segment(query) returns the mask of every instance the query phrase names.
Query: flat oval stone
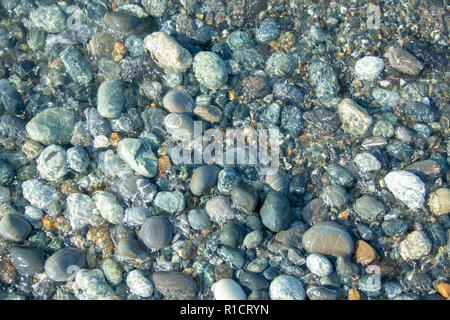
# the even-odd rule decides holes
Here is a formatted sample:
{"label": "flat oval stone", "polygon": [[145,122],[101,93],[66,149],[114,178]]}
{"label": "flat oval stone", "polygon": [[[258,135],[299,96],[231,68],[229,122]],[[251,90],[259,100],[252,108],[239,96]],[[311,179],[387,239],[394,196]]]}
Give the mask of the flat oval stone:
{"label": "flat oval stone", "polygon": [[214,296],[214,300],[247,300],[247,296],[241,286],[237,282],[232,279],[225,278],[216,282],[211,286],[211,290]]}
{"label": "flat oval stone", "polygon": [[178,113],[172,113],[167,115],[164,119],[164,125],[166,129],[174,138],[179,139],[189,139],[193,136],[194,130],[194,122],[192,118],[184,114]]}
{"label": "flat oval stone", "polygon": [[7,214],[1,219],[0,224],[0,236],[7,240],[15,242],[20,242],[25,240],[31,231],[31,225],[25,219],[18,215],[14,214]]}
{"label": "flat oval stone", "polygon": [[45,254],[41,251],[33,248],[20,247],[16,247],[11,249],[10,253],[11,255],[11,260],[14,266],[18,273],[24,276],[32,276],[38,273],[41,273],[44,269]]}
{"label": "flat oval stone", "polygon": [[186,91],[182,90],[171,90],[164,96],[163,101],[163,105],[165,109],[172,113],[192,113],[194,108],[194,102],[192,98]]}
{"label": "flat oval stone", "polygon": [[217,166],[211,165],[206,165],[196,168],[192,175],[190,183],[190,188],[191,192],[195,195],[202,195],[208,192],[210,188],[216,185],[219,170]]}
{"label": "flat oval stone", "polygon": [[125,33],[126,34],[132,32],[134,27],[139,23],[138,18],[134,16],[124,12],[119,12],[108,12],[104,17],[104,21],[106,25],[110,27],[119,32]]}
{"label": "flat oval stone", "polygon": [[425,185],[419,177],[412,173],[408,171],[402,170],[390,171],[385,177],[384,180],[388,189],[395,197],[403,202],[407,205],[409,209],[414,210],[422,207],[425,201],[426,188]]}
{"label": "flat oval stone", "polygon": [[197,286],[193,279],[187,275],[174,271],[169,272],[157,272],[153,273],[152,278],[154,284],[157,290],[168,300],[192,300],[196,298]]}
{"label": "flat oval stone", "polygon": [[190,225],[193,229],[198,230],[202,230],[207,228],[211,225],[211,221],[205,209],[193,209],[191,210],[190,210],[187,217]]}
{"label": "flat oval stone", "polygon": [[100,115],[105,118],[112,119],[118,118],[121,115],[123,107],[125,103],[125,99],[122,92],[122,83],[118,81],[105,81],[98,87],[97,108]]}
{"label": "flat oval stone", "polygon": [[139,237],[144,243],[147,247],[154,250],[158,250],[164,248],[172,239],[172,227],[170,223],[166,218],[158,216],[154,216],[147,219],[142,226],[139,233]]}
{"label": "flat oval stone", "polygon": [[45,264],[44,268],[46,273],[49,278],[55,281],[66,281],[72,276],[74,271],[84,268],[87,264],[85,254],[80,250],[76,248],[64,248],[59,250],[48,258]]}
{"label": "flat oval stone", "polygon": [[304,248],[310,253],[318,253],[326,255],[331,255],[336,257],[340,256],[349,255],[353,252],[354,247],[353,240],[349,233],[343,227],[336,223],[332,222],[318,222],[304,233],[302,240]]}

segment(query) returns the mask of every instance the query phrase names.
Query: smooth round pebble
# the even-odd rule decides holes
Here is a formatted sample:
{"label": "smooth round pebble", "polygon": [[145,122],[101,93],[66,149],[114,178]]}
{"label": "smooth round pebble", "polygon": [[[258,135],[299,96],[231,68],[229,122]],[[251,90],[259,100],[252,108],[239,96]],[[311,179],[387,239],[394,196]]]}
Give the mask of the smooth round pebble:
{"label": "smooth round pebble", "polygon": [[306,264],[309,270],[314,274],[321,277],[329,275],[333,271],[333,267],[331,263],[324,255],[318,254],[311,254],[307,256],[306,260]]}
{"label": "smooth round pebble", "polygon": [[306,294],[304,288],[302,284],[299,280],[292,276],[288,275],[281,275],[274,278],[270,284],[269,289],[269,295],[271,300],[306,300]]}
{"label": "smooth round pebble", "polygon": [[247,296],[241,286],[237,282],[232,279],[225,278],[216,282],[211,286],[211,290],[214,296],[214,300],[247,300]]}

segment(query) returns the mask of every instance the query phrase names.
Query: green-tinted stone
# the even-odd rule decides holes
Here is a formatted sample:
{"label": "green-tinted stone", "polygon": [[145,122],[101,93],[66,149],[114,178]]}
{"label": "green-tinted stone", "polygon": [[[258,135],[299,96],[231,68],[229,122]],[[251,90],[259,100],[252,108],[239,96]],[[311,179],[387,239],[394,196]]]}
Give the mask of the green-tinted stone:
{"label": "green-tinted stone", "polygon": [[72,130],[74,126],[74,111],[60,108],[49,108],[44,110],[31,119],[26,126],[26,130],[31,139],[42,143],[46,145],[55,144],[68,144],[70,141]]}
{"label": "green-tinted stone", "polygon": [[93,73],[89,63],[82,55],[80,52],[73,47],[69,47],[61,52],[60,56],[68,74],[69,74],[74,81],[81,85],[85,85],[92,81],[93,77]]}
{"label": "green-tinted stone", "polygon": [[156,196],[154,203],[156,206],[170,213],[175,213],[184,210],[186,204],[186,200],[182,192],[177,190],[172,192],[164,191],[159,192]]}
{"label": "green-tinted stone", "polygon": [[150,147],[143,143],[142,139],[129,138],[125,138],[119,142],[118,147],[118,153],[122,160],[123,160],[135,171],[139,174],[146,177],[152,177],[156,175],[158,171],[158,160],[156,156],[153,152]]}

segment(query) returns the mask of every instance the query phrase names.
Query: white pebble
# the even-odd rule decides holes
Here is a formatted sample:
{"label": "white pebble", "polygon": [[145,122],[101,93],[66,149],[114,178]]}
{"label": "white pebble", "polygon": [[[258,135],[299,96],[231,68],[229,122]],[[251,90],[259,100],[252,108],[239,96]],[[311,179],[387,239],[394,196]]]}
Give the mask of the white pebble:
{"label": "white pebble", "polygon": [[368,80],[370,81],[375,79],[382,71],[384,67],[384,62],[382,58],[371,56],[367,56],[358,60],[355,65],[355,70],[356,74],[360,79],[364,80]]}
{"label": "white pebble", "polygon": [[128,275],[126,281],[127,285],[132,293],[141,297],[149,297],[153,294],[154,288],[153,284],[150,280],[146,278],[142,272],[138,270],[132,270]]}
{"label": "white pebble", "polygon": [[212,284],[211,291],[213,292],[215,300],[247,300],[247,297],[244,291],[239,284],[235,281],[231,279],[222,279]]}

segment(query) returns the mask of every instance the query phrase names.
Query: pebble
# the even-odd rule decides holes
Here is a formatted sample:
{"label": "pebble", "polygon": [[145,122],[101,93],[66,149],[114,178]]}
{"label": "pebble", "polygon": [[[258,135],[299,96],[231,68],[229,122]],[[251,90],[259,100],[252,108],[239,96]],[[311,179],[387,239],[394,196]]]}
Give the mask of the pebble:
{"label": "pebble", "polygon": [[359,169],[364,172],[370,172],[379,171],[381,168],[381,164],[377,158],[370,153],[366,152],[358,154],[357,154],[354,159],[355,162]]}
{"label": "pebble", "polygon": [[393,237],[397,237],[401,236],[407,232],[408,228],[407,224],[406,224],[400,219],[390,219],[392,220],[387,220],[382,223],[381,225],[384,232],[389,236]]}
{"label": "pebble", "polygon": [[112,81],[108,80],[103,82],[102,82],[98,89],[97,100],[97,109],[101,117],[109,119],[115,119],[119,117],[122,113],[123,108],[125,103],[125,99],[123,95],[123,90],[121,81]]}
{"label": "pebble", "polygon": [[60,108],[48,108],[39,113],[27,123],[26,130],[31,139],[46,145],[54,144],[61,145],[67,144],[70,142],[72,130],[74,125],[74,111]]}
{"label": "pebble", "polygon": [[92,198],[100,214],[104,219],[113,224],[121,224],[124,217],[124,211],[121,205],[119,204],[115,195],[111,193],[104,191],[99,190],[95,192]]}
{"label": "pebble", "polygon": [[346,191],[342,186],[336,185],[328,185],[323,188],[323,189],[320,195],[326,205],[331,206],[329,207],[340,209],[344,207],[348,200],[348,195]]}
{"label": "pebble", "polygon": [[72,230],[79,230],[88,225],[91,220],[96,212],[97,209],[94,201],[88,196],[84,194],[78,193],[72,193],[67,197],[66,204],[66,209],[65,216],[69,219]]}
{"label": "pebble", "polygon": [[104,276],[103,272],[99,269],[83,269],[76,273],[75,282],[77,287],[80,291],[75,293],[79,300],[113,300],[115,296],[115,292],[107,283]]}
{"label": "pebble", "polygon": [[386,185],[390,192],[399,200],[406,204],[409,209],[414,210],[421,208],[423,206],[425,199],[426,189],[424,184],[419,177],[412,173],[408,171],[402,170],[395,170],[397,171],[392,171],[387,174],[384,179]]}
{"label": "pebble", "polygon": [[241,269],[244,265],[246,260],[246,256],[242,250],[224,245],[217,250],[217,254],[225,260],[225,262],[237,269]]}
{"label": "pebble", "polygon": [[388,59],[390,64],[393,68],[402,72],[409,75],[414,75],[412,76],[418,75],[423,68],[423,64],[415,57],[406,51],[400,48],[391,46],[387,50],[384,56]]}
{"label": "pebble", "polygon": [[66,151],[61,147],[57,145],[50,145],[43,150],[41,154],[37,160],[37,168],[42,177],[47,180],[54,182],[61,180],[67,173],[67,162]]}
{"label": "pebble", "polygon": [[211,221],[205,209],[194,209],[190,210],[187,217],[190,225],[193,229],[201,231],[207,228],[211,225]]}
{"label": "pebble", "polygon": [[213,165],[205,165],[199,167],[195,169],[192,175],[190,183],[190,188],[191,192],[195,195],[202,195],[208,192],[212,187],[216,185],[218,176],[219,168]]}
{"label": "pebble", "polygon": [[306,296],[307,294],[309,300],[328,300],[326,301],[333,300],[337,300],[338,298],[338,292],[337,290],[325,287],[309,287],[306,291]]}
{"label": "pebble", "polygon": [[263,223],[267,228],[273,232],[278,232],[287,229],[290,225],[290,204],[287,198],[280,194],[269,192],[267,195],[262,207],[261,206],[260,215]]}
{"label": "pebble", "polygon": [[379,104],[384,107],[388,107],[393,108],[397,106],[400,102],[401,98],[399,94],[397,92],[390,90],[379,88],[377,88],[372,91],[372,95]]}
{"label": "pebble", "polygon": [[72,80],[80,85],[86,85],[92,81],[93,77],[93,72],[91,67],[89,63],[78,50],[73,47],[69,47],[60,53],[61,59],[65,67],[66,71],[70,76]]}
{"label": "pebble", "polygon": [[132,227],[139,227],[144,223],[147,218],[151,216],[151,211],[145,207],[130,207],[125,209],[125,213],[123,221],[126,224]]}
{"label": "pebble", "polygon": [[222,110],[219,108],[215,106],[199,106],[201,105],[194,107],[194,112],[196,115],[209,122],[214,123],[220,122],[222,118]]}
{"label": "pebble", "polygon": [[47,275],[51,280],[58,281],[66,281],[73,276],[73,273],[80,269],[84,268],[87,264],[85,254],[78,249],[74,248],[64,248],[59,250],[49,257],[46,260],[44,268]]}
{"label": "pebble", "polygon": [[270,85],[265,77],[260,75],[250,75],[242,80],[242,86],[243,96],[246,102],[251,102],[255,100],[262,98],[266,96],[271,93]]}
{"label": "pebble", "polygon": [[193,63],[193,70],[196,78],[198,82],[208,88],[213,90],[218,89],[225,85],[228,79],[228,75],[226,66],[223,60],[216,53],[207,51],[202,51],[197,54],[194,58]]}
{"label": "pebble", "polygon": [[323,200],[319,198],[315,198],[307,203],[303,208],[301,214],[302,218],[307,224],[311,226],[318,222],[327,220],[328,212],[325,207],[325,204]]}
{"label": "pebble", "polygon": [[0,236],[9,241],[16,242],[20,242],[26,239],[32,230],[31,226],[27,220],[18,215],[14,214],[6,214],[1,218],[0,223]]}
{"label": "pebble", "polygon": [[281,52],[276,52],[270,56],[266,63],[265,71],[270,75],[274,76],[275,77],[285,77],[292,69],[292,61],[289,55],[285,53]]}
{"label": "pebble", "polygon": [[258,201],[258,197],[250,187],[242,185],[239,185],[232,189],[231,194],[231,198],[234,205],[237,209],[242,211],[247,214],[252,213],[255,209],[257,205]]}
{"label": "pebble", "polygon": [[144,275],[141,270],[133,270],[128,274],[126,279],[126,283],[132,293],[138,296],[143,297],[149,297],[153,294],[154,288],[153,283],[147,278]]}
{"label": "pebble", "polygon": [[168,300],[192,300],[196,298],[197,292],[197,286],[194,281],[190,276],[174,271],[169,272],[157,272],[153,273],[152,278],[155,288]]}
{"label": "pebble", "polygon": [[289,189],[290,181],[289,176],[285,171],[277,169],[273,170],[269,170],[266,176],[265,180],[266,184],[270,187],[275,191],[279,192],[284,193]]}
{"label": "pebble", "polygon": [[348,255],[352,253],[354,248],[353,239],[343,227],[334,222],[318,222],[305,232],[302,239],[303,247],[310,253],[317,253],[325,255],[331,255],[336,257]]}
{"label": "pebble", "polygon": [[230,33],[227,37],[226,42],[231,50],[233,51],[239,48],[246,47],[253,47],[254,45],[254,41],[250,35],[246,32],[244,31],[238,30]]}
{"label": "pebble", "polygon": [[392,124],[388,121],[380,120],[378,120],[375,124],[372,131],[372,135],[375,136],[381,136],[387,138],[389,138],[393,136],[395,132],[394,133],[394,128]]}
{"label": "pebble", "polygon": [[60,210],[61,204],[60,200],[61,196],[60,192],[52,186],[46,185],[42,183],[36,179],[32,179],[26,181],[22,183],[22,190],[24,198],[32,205],[40,209],[50,213],[58,213]]}
{"label": "pebble", "polygon": [[128,263],[137,268],[142,269],[149,269],[152,263],[152,258],[147,252],[145,248],[138,243],[135,239],[125,236],[119,240],[115,254],[118,260]]}
{"label": "pebble", "polygon": [[274,278],[270,284],[269,291],[269,295],[271,300],[306,300],[306,294],[304,288],[302,284],[299,280],[292,276],[288,275],[281,275]]}
{"label": "pebble", "polygon": [[171,90],[163,97],[163,105],[166,110],[172,113],[192,113],[194,108],[194,102],[192,98],[186,91],[182,90]]}
{"label": "pebble", "polygon": [[30,12],[30,19],[34,27],[42,30],[49,33],[58,33],[62,31],[66,28],[66,18],[64,14],[57,4],[53,4],[48,6],[42,5],[36,9]]}
{"label": "pebble", "polygon": [[172,238],[172,226],[169,221],[165,218],[160,216],[154,216],[147,219],[142,226],[139,232],[139,237],[147,247],[153,250],[159,250],[165,247],[171,242]]}
{"label": "pebble", "polygon": [[89,132],[93,137],[102,136],[106,136],[110,134],[111,132],[111,126],[107,119],[104,118],[100,116],[99,112],[94,108],[87,108],[84,112],[86,119],[87,125]]}
{"label": "pebble", "polygon": [[314,254],[309,254],[306,259],[306,265],[311,272],[316,275],[322,277],[327,276],[332,273],[333,269],[333,267],[330,261],[323,255],[319,254],[316,254],[312,253]]}
{"label": "pebble", "polygon": [[371,223],[381,220],[385,213],[385,209],[383,203],[377,200],[371,195],[364,195],[356,200],[353,206],[353,209],[364,222]]}
{"label": "pebble", "polygon": [[266,18],[255,31],[255,37],[258,42],[268,42],[268,41],[277,39],[280,34],[280,27],[273,18]]}
{"label": "pebble", "polygon": [[425,256],[430,252],[432,248],[432,244],[430,240],[427,236],[424,231],[414,231],[409,233],[405,239],[401,243],[400,241],[399,252],[402,258],[407,261],[412,260],[419,259]]}
{"label": "pebble", "polygon": [[338,81],[337,75],[333,68],[327,64],[321,61],[317,61],[312,63],[308,68],[309,79],[317,97],[321,98],[325,98],[330,97],[336,95],[340,91],[340,87]]}
{"label": "pebble", "polygon": [[355,65],[355,73],[360,79],[365,80],[371,81],[376,79],[384,69],[384,64],[383,59],[378,57],[372,56],[367,56],[358,60]]}
{"label": "pebble", "polygon": [[122,160],[126,162],[136,173],[148,178],[154,177],[158,172],[158,159],[149,146],[145,144],[142,139],[130,138],[126,138],[119,141],[118,146],[118,154]]}
{"label": "pebble", "polygon": [[264,56],[259,53],[256,49],[252,48],[239,48],[234,50],[232,54],[232,58],[241,66],[246,70],[251,71],[264,68],[265,60]]}
{"label": "pebble", "polygon": [[104,17],[104,21],[106,25],[112,28],[116,31],[126,34],[133,32],[136,27],[139,23],[139,19],[135,16],[124,12],[115,11],[113,12],[108,12]]}
{"label": "pebble", "polygon": [[264,238],[262,231],[258,230],[254,230],[246,235],[243,241],[243,246],[250,249],[251,248],[255,248],[263,242]]}
{"label": "pebble", "polygon": [[143,6],[148,14],[154,17],[161,17],[164,13],[168,5],[168,0],[143,0],[142,2],[141,0],[142,7]]}
{"label": "pebble", "polygon": [[351,277],[356,275],[359,274],[359,266],[349,261],[348,257],[343,256],[339,256],[336,260],[336,273],[341,276],[346,277]]}
{"label": "pebble", "polygon": [[221,227],[220,232],[219,238],[222,244],[232,247],[239,247],[242,243],[244,239],[245,234],[245,230],[244,229],[241,225],[233,222],[227,222]]}
{"label": "pebble", "polygon": [[176,113],[172,113],[167,115],[164,119],[164,125],[167,131],[171,134],[174,139],[185,141],[189,143],[191,141],[191,137],[193,137],[194,131],[194,122],[192,118],[184,114]]}
{"label": "pebble", "polygon": [[13,180],[14,176],[14,171],[12,167],[9,164],[2,160],[0,160],[0,184],[4,184],[2,185],[8,184]]}
{"label": "pebble", "polygon": [[156,62],[163,68],[175,73],[186,72],[192,64],[193,59],[191,54],[172,37],[163,32],[154,32],[144,38],[144,47],[149,50]]}
{"label": "pebble", "polygon": [[211,287],[211,291],[213,294],[215,300],[247,300],[247,296],[241,286],[237,282],[232,279],[224,278],[214,283]]}
{"label": "pebble", "polygon": [[81,173],[87,170],[88,166],[89,166],[90,160],[88,155],[84,148],[80,147],[81,146],[77,146],[75,147],[69,148],[66,153],[67,163],[68,167],[72,170],[78,173]]}
{"label": "pebble", "polygon": [[157,207],[163,210],[172,214],[178,212],[183,211],[186,205],[186,199],[181,191],[176,190],[172,192],[164,191],[158,192],[155,198],[154,203]]}
{"label": "pebble", "polygon": [[0,204],[6,203],[10,203],[11,201],[11,195],[10,191],[7,187],[1,186],[0,187]]}
{"label": "pebble", "polygon": [[229,199],[223,196],[216,196],[207,201],[205,208],[208,215],[212,221],[221,225],[222,225],[226,222],[233,220],[235,218],[235,214],[232,208],[231,203]]}
{"label": "pebble", "polygon": [[440,188],[430,194],[429,197],[428,201],[428,205],[431,211],[434,215],[439,215],[437,216],[444,215],[450,213],[450,189],[448,188]]}
{"label": "pebble", "polygon": [[237,171],[236,170],[232,168],[224,168],[219,172],[217,184],[219,191],[224,194],[229,194],[233,188],[241,182],[241,178]]}
{"label": "pebble", "polygon": [[439,116],[433,108],[424,103],[417,101],[412,101],[414,102],[410,102],[406,103],[405,108],[405,113],[407,118],[412,121],[422,122],[427,123],[432,122],[438,119],[440,117]]}
{"label": "pebble", "polygon": [[[11,83],[11,82],[5,79],[0,79],[0,113],[1,115],[5,114],[9,115],[13,115],[13,116],[22,114],[24,110],[24,105],[21,97],[17,91]],[[12,119],[9,121],[19,121],[15,118],[8,118],[2,117],[2,124],[5,128],[5,123],[7,119]],[[20,135],[23,136],[23,134]]]}
{"label": "pebble", "polygon": [[340,120],[338,116],[334,113],[326,110],[322,108],[316,108],[316,109],[302,113],[302,117],[305,122],[305,128],[309,135],[318,136],[329,135],[336,131],[340,126]]}
{"label": "pebble", "polygon": [[120,266],[116,261],[111,258],[106,258],[103,262],[101,267],[107,281],[111,284],[115,286],[121,283],[122,281],[122,270]]}
{"label": "pebble", "polygon": [[19,274],[26,277],[30,277],[35,275],[44,271],[44,266],[45,256],[44,252],[33,248],[21,247],[15,247],[10,250],[11,259],[12,263]]}
{"label": "pebble", "polygon": [[371,263],[375,260],[377,256],[376,252],[373,248],[372,246],[363,240],[359,240],[356,242],[355,249],[355,261],[363,265],[367,265]]}
{"label": "pebble", "polygon": [[329,175],[329,180],[334,184],[346,187],[351,187],[354,183],[355,178],[354,177],[351,172],[344,167],[341,166],[337,164],[329,164],[326,170],[328,175]]}
{"label": "pebble", "polygon": [[339,104],[337,110],[341,120],[344,131],[349,133],[354,136],[363,136],[366,134],[372,123],[372,118],[365,109],[360,106],[355,102],[348,98],[344,98]]}

